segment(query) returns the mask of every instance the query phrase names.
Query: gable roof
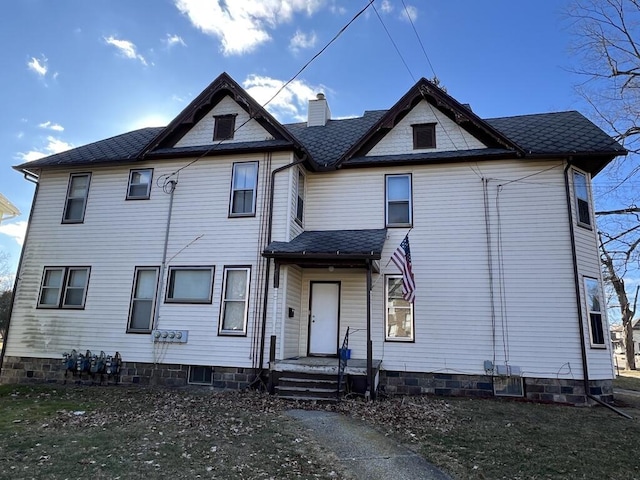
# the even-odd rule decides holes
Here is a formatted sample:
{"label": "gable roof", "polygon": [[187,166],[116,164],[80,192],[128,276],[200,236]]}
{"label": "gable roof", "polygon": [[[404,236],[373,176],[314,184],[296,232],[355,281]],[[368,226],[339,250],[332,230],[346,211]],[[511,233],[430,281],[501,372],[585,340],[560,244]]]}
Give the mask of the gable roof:
{"label": "gable roof", "polygon": [[424,78],[422,78],[393,106],[337,161],[338,166],[353,157],[362,157],[368,152],[388,133],[419,103],[424,100],[435,107],[449,118],[483,142],[487,147],[500,148],[512,151],[515,155],[519,156],[523,153],[518,145],[479,117],[466,106],[460,103],[443,90]]}
{"label": "gable roof", "polygon": [[[143,150],[141,157],[153,157],[156,152],[172,147],[194,126],[222,100],[227,96],[231,97],[236,103],[248,113],[250,118],[256,121],[277,140],[285,140],[300,156],[308,155],[304,146],[299,142],[263,107],[259,104],[236,82],[225,72],[223,72],[152,140]],[[219,142],[212,145],[203,146],[203,152],[207,152],[218,148],[223,143]]]}
{"label": "gable roof", "polygon": [[[307,127],[305,123],[282,125],[251,97],[227,73],[222,73],[167,126],[162,128],[146,128],[116,136],[14,167],[22,172],[33,173],[43,168],[78,166],[191,156],[274,151],[293,151],[298,158],[304,159],[307,168],[320,171],[346,167],[357,167],[512,158],[572,158],[573,163],[595,175],[616,156],[626,154],[626,150],[602,130],[576,111],[496,118],[484,120],[423,77],[389,110],[365,111],[362,117],[327,121],[325,126]],[[421,151],[399,155],[370,156],[365,154],[378,142],[419,103],[424,100],[487,145],[486,149],[446,151]],[[224,143],[175,148],[175,143],[226,96],[230,97],[267,131],[273,136],[272,140]]]}

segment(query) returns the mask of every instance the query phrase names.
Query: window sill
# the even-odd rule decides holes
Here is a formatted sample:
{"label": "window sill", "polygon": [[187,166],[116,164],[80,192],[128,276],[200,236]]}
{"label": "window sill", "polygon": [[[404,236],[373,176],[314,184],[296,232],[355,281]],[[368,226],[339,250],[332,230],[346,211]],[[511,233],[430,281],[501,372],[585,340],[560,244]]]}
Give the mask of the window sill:
{"label": "window sill", "polygon": [[126,332],[128,334],[146,334],[148,335],[152,333],[152,330],[145,330],[131,329],[127,329]]}
{"label": "window sill", "polygon": [[592,344],[591,343],[590,348],[597,350],[607,350],[607,346],[603,344]]}
{"label": "window sill", "polygon": [[126,200],[146,200],[150,199],[150,196],[133,196],[129,197],[126,197]]}
{"label": "window sill", "polygon": [[64,224],[80,224],[84,223],[84,219],[78,220],[67,220],[63,219],[61,223]]}
{"label": "window sill", "polygon": [[254,217],[256,216],[255,212],[251,212],[253,213],[246,213],[242,214],[236,213],[232,213],[228,215],[228,218],[247,218]]}
{"label": "window sill", "polygon": [[221,330],[223,331],[219,331],[218,336],[245,337],[247,335],[246,331],[239,331]]}
{"label": "window sill", "polygon": [[411,338],[385,338],[385,342],[389,342],[408,343],[415,343],[415,339]]}
{"label": "window sill", "polygon": [[410,223],[405,223],[407,224],[388,224],[387,223],[386,228],[411,228],[414,226]]}
{"label": "window sill", "polygon": [[209,305],[212,303],[212,299],[208,298],[210,299],[205,299],[201,300],[197,299],[165,299],[164,303],[167,304],[194,304]]}
{"label": "window sill", "polygon": [[579,221],[577,221],[577,226],[587,230],[593,231],[593,227],[591,224],[587,224]]}

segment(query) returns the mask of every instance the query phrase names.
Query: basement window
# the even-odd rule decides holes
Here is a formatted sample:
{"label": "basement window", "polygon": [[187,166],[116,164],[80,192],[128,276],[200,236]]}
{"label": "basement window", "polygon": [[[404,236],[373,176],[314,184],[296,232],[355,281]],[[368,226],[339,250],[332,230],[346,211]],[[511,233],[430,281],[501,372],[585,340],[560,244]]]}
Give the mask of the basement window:
{"label": "basement window", "polygon": [[214,125],[213,140],[226,140],[233,139],[234,135],[235,125],[235,115],[221,115],[219,116],[214,116]]}
{"label": "basement window", "polygon": [[188,383],[198,385],[211,385],[213,382],[213,371],[212,367],[208,366],[189,366]]}
{"label": "basement window", "polygon": [[524,397],[523,378],[521,377],[506,376],[504,377],[493,377],[494,396],[519,397]]}
{"label": "basement window", "polygon": [[436,146],[435,123],[429,123],[427,124],[420,124],[412,125],[413,131],[413,149],[422,149],[435,148]]}

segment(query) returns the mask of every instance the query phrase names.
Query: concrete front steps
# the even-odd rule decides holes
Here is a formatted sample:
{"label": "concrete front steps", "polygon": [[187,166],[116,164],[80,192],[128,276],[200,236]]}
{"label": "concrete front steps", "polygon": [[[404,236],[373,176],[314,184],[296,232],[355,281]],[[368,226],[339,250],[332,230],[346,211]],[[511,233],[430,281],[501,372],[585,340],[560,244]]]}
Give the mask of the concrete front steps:
{"label": "concrete front steps", "polygon": [[274,382],[275,394],[280,397],[294,400],[309,401],[336,402],[339,396],[344,393],[345,381],[344,377],[339,389],[337,375],[320,373],[309,373],[297,371],[279,372],[278,371]]}

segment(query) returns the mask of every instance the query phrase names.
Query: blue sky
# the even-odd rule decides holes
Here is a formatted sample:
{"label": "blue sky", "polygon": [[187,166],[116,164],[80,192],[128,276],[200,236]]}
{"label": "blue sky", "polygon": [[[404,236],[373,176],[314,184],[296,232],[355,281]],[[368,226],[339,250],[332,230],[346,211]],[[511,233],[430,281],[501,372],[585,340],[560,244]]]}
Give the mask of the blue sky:
{"label": "blue sky", "polygon": [[[11,269],[16,269],[34,187],[10,166],[141,127],[165,125],[219,74],[225,70],[262,103],[336,34],[366,4],[368,0],[227,0],[225,7],[215,0],[23,0],[4,4],[0,24],[0,40],[5,47],[0,51],[2,106],[0,110],[0,191],[22,211],[22,215],[0,225],[0,251],[9,252]],[[570,72],[571,64],[569,23],[562,14],[567,1],[505,0],[403,0],[375,0],[375,6],[412,73],[408,72],[372,8],[356,20],[343,35],[304,71],[286,94],[276,99],[269,108],[283,123],[304,118],[308,99],[320,90],[326,94],[334,118],[359,115],[366,109],[388,109],[421,77],[434,77],[407,16],[408,11],[437,75],[452,96],[470,105],[483,118],[575,109],[587,112],[587,108],[572,88],[581,79]]]}

